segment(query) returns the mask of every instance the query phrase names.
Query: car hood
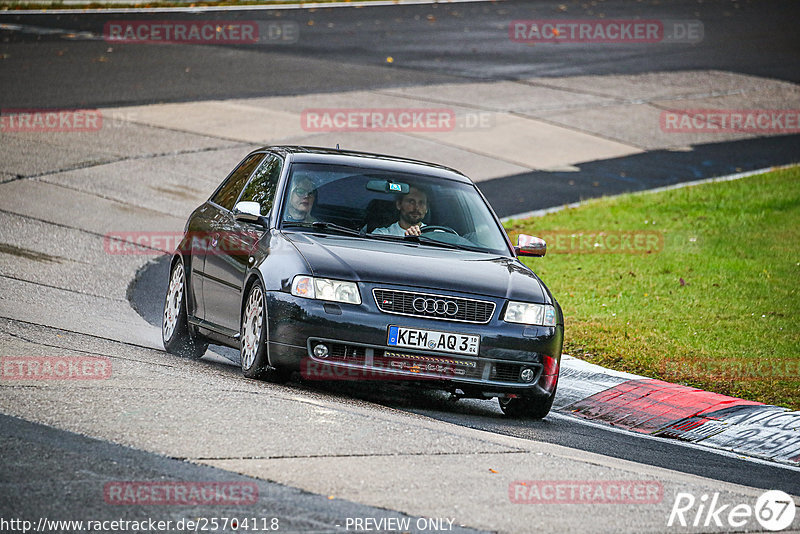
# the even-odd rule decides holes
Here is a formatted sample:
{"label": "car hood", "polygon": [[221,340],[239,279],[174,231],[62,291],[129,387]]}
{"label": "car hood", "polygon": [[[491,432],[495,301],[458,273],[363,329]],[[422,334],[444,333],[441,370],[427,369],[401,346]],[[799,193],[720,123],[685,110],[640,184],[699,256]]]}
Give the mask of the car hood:
{"label": "car hood", "polygon": [[315,276],[377,284],[391,284],[431,290],[444,290],[539,303],[552,303],[551,297],[537,276],[516,259],[499,255],[443,248],[410,242],[393,242],[361,238],[296,232],[285,232],[285,236],[305,258],[311,272]]}

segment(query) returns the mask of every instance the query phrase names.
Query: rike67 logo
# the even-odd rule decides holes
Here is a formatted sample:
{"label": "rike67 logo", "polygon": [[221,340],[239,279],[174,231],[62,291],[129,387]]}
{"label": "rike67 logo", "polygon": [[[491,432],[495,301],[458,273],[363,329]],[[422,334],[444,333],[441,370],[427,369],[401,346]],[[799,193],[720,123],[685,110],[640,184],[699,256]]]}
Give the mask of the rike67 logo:
{"label": "rike67 logo", "polygon": [[791,526],[795,518],[796,510],[793,498],[781,490],[770,490],[759,496],[754,506],[744,503],[727,503],[720,499],[720,495],[717,491],[711,496],[704,494],[698,499],[691,493],[681,492],[677,494],[667,523],[668,527],[676,526],[689,527],[725,527],[729,529],[750,529],[757,526],[751,523],[754,518],[763,529],[770,531],[781,531]]}

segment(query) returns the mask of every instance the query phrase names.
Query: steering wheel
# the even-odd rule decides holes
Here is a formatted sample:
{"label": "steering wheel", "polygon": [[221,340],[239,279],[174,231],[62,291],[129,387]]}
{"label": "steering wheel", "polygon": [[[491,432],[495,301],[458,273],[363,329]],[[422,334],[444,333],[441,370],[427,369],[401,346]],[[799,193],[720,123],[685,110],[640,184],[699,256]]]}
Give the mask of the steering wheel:
{"label": "steering wheel", "polygon": [[442,231],[453,234],[459,236],[458,232],[451,228],[447,226],[441,226],[429,225],[421,228],[421,233],[425,233],[437,231]]}

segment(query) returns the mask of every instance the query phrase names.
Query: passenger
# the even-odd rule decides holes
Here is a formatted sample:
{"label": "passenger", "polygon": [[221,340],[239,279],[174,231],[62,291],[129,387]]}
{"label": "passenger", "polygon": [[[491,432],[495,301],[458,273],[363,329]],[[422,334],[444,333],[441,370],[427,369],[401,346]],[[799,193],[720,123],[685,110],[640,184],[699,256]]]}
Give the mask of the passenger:
{"label": "passenger", "polygon": [[415,186],[411,186],[409,192],[395,202],[398,213],[399,220],[393,224],[386,227],[377,228],[372,231],[373,234],[404,236],[419,236],[424,225],[422,221],[428,212],[428,194],[422,189]]}
{"label": "passenger", "polygon": [[311,211],[317,197],[317,190],[313,181],[304,175],[294,179],[290,192],[290,196],[285,215],[284,220],[288,222],[313,222],[316,220],[311,215]]}

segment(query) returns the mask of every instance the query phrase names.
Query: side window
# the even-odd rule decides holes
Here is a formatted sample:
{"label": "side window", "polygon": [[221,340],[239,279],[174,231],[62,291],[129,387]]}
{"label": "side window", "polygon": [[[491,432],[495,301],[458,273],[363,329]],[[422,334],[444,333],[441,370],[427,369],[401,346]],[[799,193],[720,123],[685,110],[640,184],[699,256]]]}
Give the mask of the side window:
{"label": "side window", "polygon": [[232,209],[236,200],[250,175],[264,156],[262,152],[250,156],[240,164],[221,186],[210,200],[228,210]]}
{"label": "side window", "polygon": [[281,158],[274,155],[269,155],[263,162],[245,188],[239,201],[251,201],[258,202],[261,206],[261,215],[267,215],[272,207],[274,200],[279,178],[281,174],[282,162]]}

